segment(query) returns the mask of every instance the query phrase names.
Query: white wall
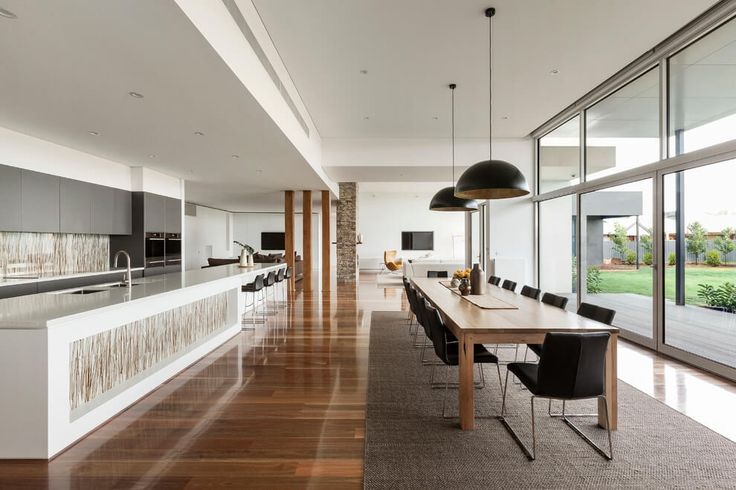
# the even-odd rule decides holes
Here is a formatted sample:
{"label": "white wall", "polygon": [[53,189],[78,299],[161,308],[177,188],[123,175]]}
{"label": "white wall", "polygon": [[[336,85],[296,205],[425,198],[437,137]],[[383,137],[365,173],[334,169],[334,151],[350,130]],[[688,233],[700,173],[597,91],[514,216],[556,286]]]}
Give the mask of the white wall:
{"label": "white wall", "polygon": [[[460,238],[464,237],[464,213],[445,213],[429,211],[428,206],[433,194],[359,192],[358,203],[358,222],[357,229],[363,236],[363,244],[358,246],[361,270],[377,270],[383,261],[384,250],[396,249],[404,260],[421,257],[428,254],[439,259],[463,259],[463,250],[460,246],[460,256],[453,257],[453,235]],[[434,231],[434,251],[401,251],[401,231]],[[411,190],[411,184],[407,184],[407,191]]]}
{"label": "white wall", "polygon": [[220,258],[227,258],[236,256],[240,250],[234,250],[232,242],[232,213],[201,206],[196,206],[197,216],[185,216],[185,231],[184,235],[185,253],[185,269],[194,269],[207,265],[207,258],[211,257]]}

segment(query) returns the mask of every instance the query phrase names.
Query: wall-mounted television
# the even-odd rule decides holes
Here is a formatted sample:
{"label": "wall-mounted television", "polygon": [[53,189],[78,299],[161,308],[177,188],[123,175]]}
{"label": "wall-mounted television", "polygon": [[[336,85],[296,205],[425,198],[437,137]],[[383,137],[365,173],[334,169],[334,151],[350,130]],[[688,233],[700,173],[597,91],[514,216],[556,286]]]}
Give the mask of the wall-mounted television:
{"label": "wall-mounted television", "polygon": [[261,232],[261,250],[285,250],[285,232]]}
{"label": "wall-mounted television", "polygon": [[402,250],[433,250],[434,248],[433,231],[402,231],[401,241],[402,245]]}

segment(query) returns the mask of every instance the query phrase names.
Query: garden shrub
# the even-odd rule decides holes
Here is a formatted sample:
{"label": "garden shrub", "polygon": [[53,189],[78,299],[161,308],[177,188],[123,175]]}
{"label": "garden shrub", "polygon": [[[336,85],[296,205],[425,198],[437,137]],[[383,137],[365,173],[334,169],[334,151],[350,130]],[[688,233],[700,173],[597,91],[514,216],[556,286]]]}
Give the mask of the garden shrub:
{"label": "garden shrub", "polygon": [[599,267],[593,266],[587,268],[586,278],[587,292],[593,294],[602,292],[602,279]]}
{"label": "garden shrub", "polygon": [[712,250],[706,254],[706,264],[713,267],[716,267],[721,265],[721,260],[719,252],[715,250]]}
{"label": "garden shrub", "polygon": [[651,266],[653,262],[653,254],[650,252],[646,252],[643,256],[643,263],[646,265]]}
{"label": "garden shrub", "polygon": [[637,258],[636,254],[637,253],[632,250],[628,250],[626,254],[626,258],[625,260],[627,265],[632,265],[636,264],[636,260]]}
{"label": "garden shrub", "polygon": [[670,252],[670,253],[668,256],[668,265],[670,266],[674,266],[676,263],[676,253],[674,252]]}
{"label": "garden shrub", "polygon": [[711,307],[719,308],[732,313],[736,312],[736,285],[730,282],[726,282],[721,285],[716,287],[708,284],[698,284],[698,297],[704,300],[707,305]]}

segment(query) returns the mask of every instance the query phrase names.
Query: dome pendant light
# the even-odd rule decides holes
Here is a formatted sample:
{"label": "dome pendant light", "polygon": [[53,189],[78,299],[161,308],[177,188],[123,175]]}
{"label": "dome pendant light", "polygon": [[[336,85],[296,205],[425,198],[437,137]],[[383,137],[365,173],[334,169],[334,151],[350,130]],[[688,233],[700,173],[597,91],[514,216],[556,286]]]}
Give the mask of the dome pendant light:
{"label": "dome pendant light", "polygon": [[[429,209],[433,211],[456,211],[471,212],[479,210],[476,200],[460,198],[455,196],[455,185],[440,189],[433,197],[430,202]],[[452,183],[455,183],[454,171],[455,159],[455,138],[454,115],[454,92],[456,85],[455,83],[448,85],[452,92]]]}
{"label": "dome pendant light", "polygon": [[455,187],[455,196],[468,199],[503,199],[523,196],[529,194],[530,190],[524,175],[510,162],[492,159],[492,31],[492,18],[495,14],[495,8],[487,8],[484,15],[489,18],[489,159],[475,164],[468,168],[460,177]]}

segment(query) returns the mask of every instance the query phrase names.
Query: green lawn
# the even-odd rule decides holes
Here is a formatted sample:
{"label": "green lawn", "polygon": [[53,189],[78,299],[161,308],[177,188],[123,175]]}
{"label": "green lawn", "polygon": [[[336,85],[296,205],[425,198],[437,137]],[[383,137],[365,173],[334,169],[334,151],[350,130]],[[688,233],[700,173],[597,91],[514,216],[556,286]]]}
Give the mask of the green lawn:
{"label": "green lawn", "polygon": [[[643,265],[639,270],[601,271],[602,287],[602,293],[634,293],[648,296],[652,296],[652,269]],[[701,302],[697,296],[698,284],[709,284],[717,286],[727,282],[736,283],[736,268],[698,267],[686,267],[686,277],[685,281],[686,299],[687,304],[700,304]],[[667,267],[665,274],[665,294],[668,299],[674,300],[675,290],[675,267]]]}

